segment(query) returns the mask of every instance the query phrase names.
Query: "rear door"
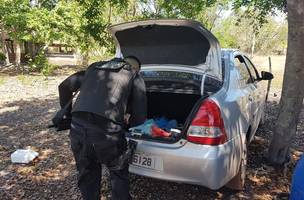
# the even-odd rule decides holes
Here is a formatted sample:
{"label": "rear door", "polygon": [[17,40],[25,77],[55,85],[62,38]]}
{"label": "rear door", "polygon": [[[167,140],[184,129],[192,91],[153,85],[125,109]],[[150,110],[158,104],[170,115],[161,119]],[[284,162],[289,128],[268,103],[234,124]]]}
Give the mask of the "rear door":
{"label": "rear door", "polygon": [[260,119],[264,111],[265,98],[266,92],[266,88],[264,82],[259,80],[260,76],[257,70],[253,64],[248,57],[244,56],[245,61],[251,75],[252,79],[252,83],[254,87],[254,89],[252,93],[254,110],[254,117],[253,115],[254,120],[253,127],[253,131],[255,131],[259,125]]}
{"label": "rear door", "polygon": [[257,106],[255,103],[254,97],[254,93],[255,93],[257,88],[254,84],[254,80],[250,73],[250,72],[246,64],[244,57],[240,54],[235,54],[234,59],[235,68],[239,71],[239,78],[238,76],[239,82],[239,87],[242,93],[243,94],[241,99],[242,115],[247,119],[249,124],[252,126],[254,123],[254,118],[255,114],[253,114],[257,112]]}

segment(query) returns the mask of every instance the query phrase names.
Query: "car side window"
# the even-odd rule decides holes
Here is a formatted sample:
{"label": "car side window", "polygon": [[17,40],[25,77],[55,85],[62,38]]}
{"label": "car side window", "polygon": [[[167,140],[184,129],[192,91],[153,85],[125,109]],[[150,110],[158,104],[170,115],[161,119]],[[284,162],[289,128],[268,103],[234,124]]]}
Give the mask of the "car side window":
{"label": "car side window", "polygon": [[253,64],[250,60],[250,59],[245,56],[244,58],[245,60],[251,75],[254,81],[259,79],[259,75],[257,70]]}
{"label": "car side window", "polygon": [[252,83],[252,79],[246,65],[244,60],[242,56],[235,56],[234,61],[235,67],[239,70],[240,74],[240,83],[243,88],[244,86],[245,88],[246,84]]}

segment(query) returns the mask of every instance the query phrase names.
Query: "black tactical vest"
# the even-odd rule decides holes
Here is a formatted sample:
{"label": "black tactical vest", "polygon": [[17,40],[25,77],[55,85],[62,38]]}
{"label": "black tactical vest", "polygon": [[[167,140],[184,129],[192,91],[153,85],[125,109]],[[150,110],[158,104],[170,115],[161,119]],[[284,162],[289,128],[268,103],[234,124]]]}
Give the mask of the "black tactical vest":
{"label": "black tactical vest", "polygon": [[78,96],[73,107],[72,113],[75,112],[86,112],[93,113],[111,120],[122,125],[124,121],[124,115],[126,111],[127,106],[130,93],[132,88],[133,80],[136,75],[136,71],[131,68],[129,64],[125,63],[122,59],[117,59],[117,58],[107,62],[100,62],[90,65],[86,72],[85,78],[81,86],[79,95]]}

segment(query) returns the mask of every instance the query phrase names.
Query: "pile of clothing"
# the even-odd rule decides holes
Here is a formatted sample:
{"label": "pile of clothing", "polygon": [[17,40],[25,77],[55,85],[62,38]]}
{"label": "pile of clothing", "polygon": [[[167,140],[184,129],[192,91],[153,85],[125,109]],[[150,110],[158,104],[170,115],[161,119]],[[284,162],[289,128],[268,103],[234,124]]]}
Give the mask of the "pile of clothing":
{"label": "pile of clothing", "polygon": [[143,135],[141,134],[149,135],[153,137],[166,137],[164,138],[171,137],[175,137],[181,133],[181,132],[178,128],[177,130],[178,124],[176,120],[168,120],[167,118],[163,117],[160,118],[158,118],[146,120],[144,124],[134,127],[130,128],[129,130],[131,131],[132,135]]}

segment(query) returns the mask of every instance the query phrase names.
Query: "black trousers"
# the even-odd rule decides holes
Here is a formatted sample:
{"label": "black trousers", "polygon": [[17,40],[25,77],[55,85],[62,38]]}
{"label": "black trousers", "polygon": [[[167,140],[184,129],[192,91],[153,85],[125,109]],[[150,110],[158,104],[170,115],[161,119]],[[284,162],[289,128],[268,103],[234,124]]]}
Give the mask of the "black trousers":
{"label": "black trousers", "polygon": [[[107,164],[106,161],[100,162],[100,159],[109,158],[109,155],[112,156],[120,155],[126,148],[126,140],[123,134],[119,133],[115,134],[111,132],[110,142],[103,142],[105,141],[109,141],[109,138],[105,132],[101,129],[88,123],[87,124],[83,122],[81,124],[72,120],[71,128],[70,132],[71,148],[74,155],[78,172],[78,187],[79,187],[84,200],[100,200],[101,179],[102,173],[102,168],[101,164]],[[110,175],[112,190],[112,200],[130,200],[132,199],[129,192],[129,179],[128,164],[122,170],[110,170]],[[118,147],[118,149],[114,148]]]}

